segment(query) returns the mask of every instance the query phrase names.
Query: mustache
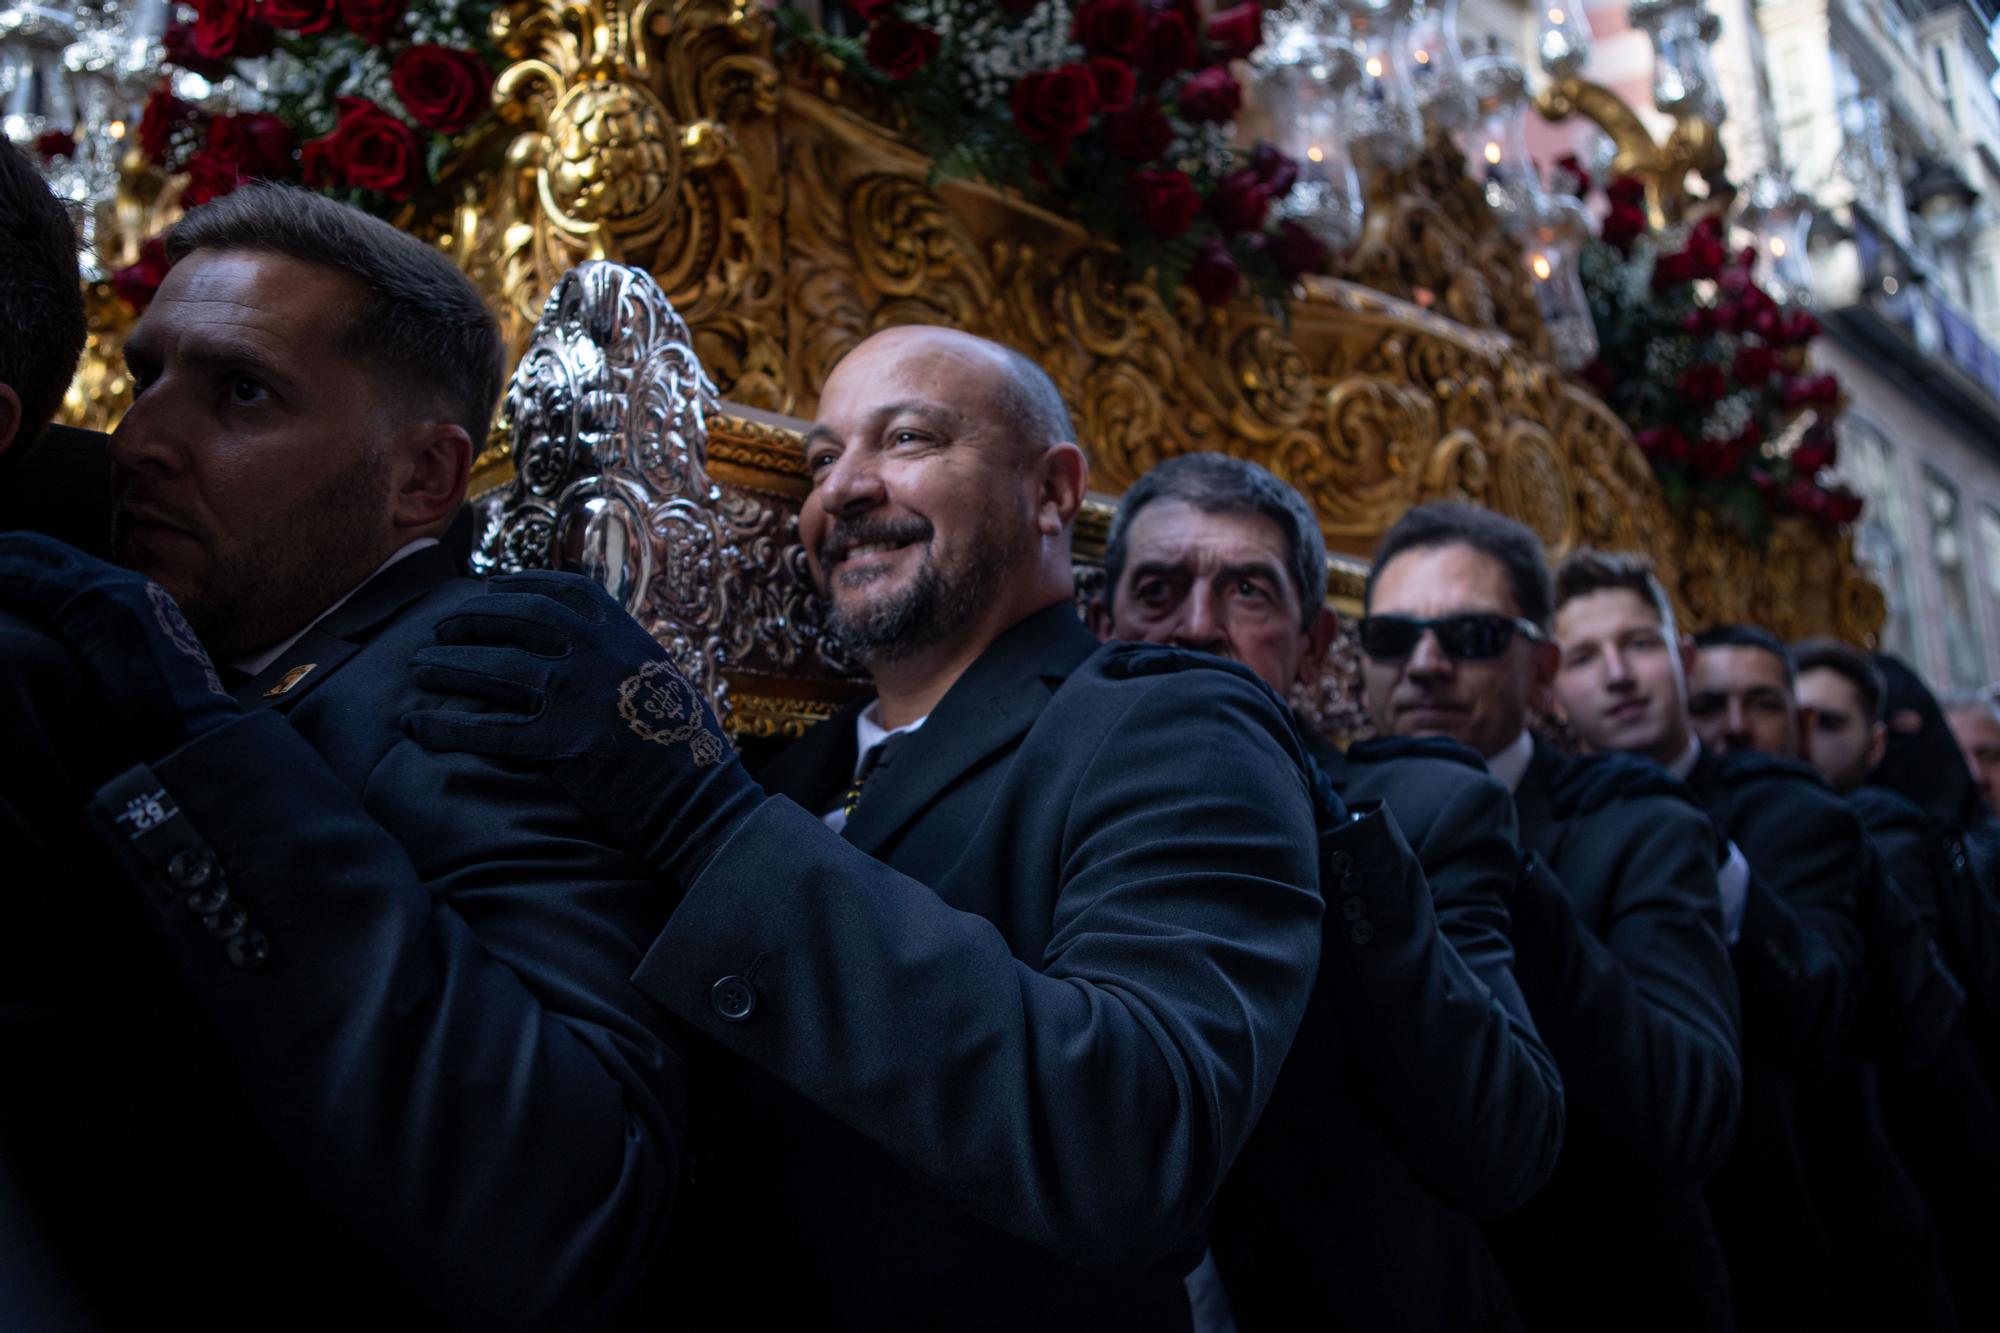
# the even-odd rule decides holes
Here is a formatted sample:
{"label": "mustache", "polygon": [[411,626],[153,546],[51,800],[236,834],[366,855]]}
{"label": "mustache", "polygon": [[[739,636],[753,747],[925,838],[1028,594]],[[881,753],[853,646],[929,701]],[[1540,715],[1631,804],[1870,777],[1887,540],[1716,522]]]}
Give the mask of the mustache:
{"label": "mustache", "polygon": [[857,520],[837,524],[830,528],[815,552],[822,569],[829,569],[845,557],[854,547],[871,544],[904,545],[919,541],[928,541],[934,534],[934,525],[927,520],[913,516],[904,519]]}
{"label": "mustache", "polygon": [[205,535],[206,529],[200,518],[178,505],[146,494],[137,484],[128,484],[118,489],[114,497],[112,525],[114,536],[130,529],[136,518],[174,528],[197,537]]}

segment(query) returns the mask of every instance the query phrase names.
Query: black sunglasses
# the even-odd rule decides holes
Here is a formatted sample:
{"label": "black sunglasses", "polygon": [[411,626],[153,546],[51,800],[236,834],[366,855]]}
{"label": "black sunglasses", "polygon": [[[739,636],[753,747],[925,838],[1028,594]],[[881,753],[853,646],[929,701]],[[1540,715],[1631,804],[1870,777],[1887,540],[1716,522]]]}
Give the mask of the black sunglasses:
{"label": "black sunglasses", "polygon": [[1548,634],[1527,619],[1492,613],[1467,613],[1427,619],[1396,615],[1367,615],[1358,622],[1358,633],[1362,651],[1370,658],[1388,661],[1405,659],[1414,652],[1426,631],[1435,632],[1440,648],[1453,659],[1464,661],[1484,661],[1496,658],[1506,650],[1517,631],[1532,642],[1546,642]]}

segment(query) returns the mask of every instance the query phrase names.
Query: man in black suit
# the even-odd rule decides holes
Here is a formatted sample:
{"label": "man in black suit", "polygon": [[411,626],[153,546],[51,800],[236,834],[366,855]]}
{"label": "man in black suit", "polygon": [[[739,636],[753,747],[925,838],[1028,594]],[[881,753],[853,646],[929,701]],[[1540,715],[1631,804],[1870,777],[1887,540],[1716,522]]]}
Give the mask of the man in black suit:
{"label": "man in black suit", "polygon": [[[1291,1328],[1302,1322],[1391,1330],[1485,1329],[1509,1323],[1511,1299],[1473,1219],[1512,1212],[1543,1184],[1556,1159],[1562,1123],[1561,1084],[1513,978],[1506,905],[1517,871],[1511,799],[1471,752],[1444,742],[1359,741],[1344,754],[1302,722],[1307,748],[1346,807],[1384,803],[1415,855],[1380,857],[1389,874],[1323,864],[1322,890],[1341,910],[1327,912],[1314,999],[1269,1106],[1220,1194],[1210,1236],[1240,1329]],[[1245,664],[1282,694],[1322,665],[1336,621],[1325,605],[1326,550],[1311,508],[1296,491],[1253,462],[1199,452],[1160,463],[1124,495],[1106,544],[1106,588],[1089,613],[1099,636],[1211,652]]]}
{"label": "man in black suit", "polygon": [[[1962,1328],[1987,1328],[2000,1321],[2000,1292],[1988,1261],[2000,1243],[2000,1227],[1990,1204],[2000,1193],[2000,1109],[1981,1071],[1978,1050],[1966,1021],[1950,1023],[1940,1050],[1928,1054],[1921,1041],[1877,1042],[1878,1090],[1891,1141],[1921,1190],[1937,1225],[1942,1262]],[[1930,949],[1963,956],[1963,947],[1947,929],[1954,897],[1968,891],[1922,810],[1906,798],[1868,779],[1885,752],[1887,683],[1869,655],[1832,640],[1812,640],[1791,648],[1804,749],[1810,761],[1859,814],[1891,877],[1919,913]]]}
{"label": "man in black suit", "polygon": [[1726,1276],[1699,1189],[1729,1145],[1739,1097],[1736,995],[1723,942],[1717,843],[1707,820],[1654,767],[1616,758],[1564,759],[1528,732],[1530,705],[1546,695],[1560,655],[1549,639],[1549,578],[1537,538],[1516,522],[1469,506],[1444,502],[1411,509],[1385,536],[1371,572],[1360,635],[1366,703],[1376,726],[1398,735],[1441,735],[1469,744],[1513,791],[1527,862],[1511,903],[1517,976],[1565,1080],[1569,1135],[1554,1177],[1540,1197],[1488,1231],[1531,1328],[1726,1329],[1730,1321]]}
{"label": "man in black suit", "polygon": [[[1016,353],[954,330],[916,327],[879,332],[849,353],[827,380],[806,446],[814,482],[799,529],[834,627],[876,686],[750,779],[688,687],[635,626],[556,576],[497,581],[422,660],[422,674],[482,696],[489,711],[442,710],[410,720],[425,743],[540,757],[631,845],[650,849],[673,915],[636,976],[641,988],[701,1041],[689,1190],[671,1256],[674,1288],[753,1327],[1170,1329],[1188,1324],[1188,1243],[1269,1094],[1311,991],[1321,915],[1312,797],[1296,728],[1270,689],[1246,670],[1198,653],[1097,643],[1073,610],[1070,535],[1087,477],[1063,404],[1045,373]],[[603,701],[623,691],[644,701],[644,726],[617,727]],[[1342,824],[1335,841],[1379,838],[1378,817]]]}
{"label": "man in black suit", "polygon": [[[638,1322],[643,1279],[656,1257],[679,1151],[681,1070],[628,978],[665,915],[648,869],[611,847],[560,788],[522,767],[421,750],[399,728],[405,711],[441,700],[414,687],[408,664],[436,623],[480,593],[434,546],[461,504],[474,439],[483,438],[504,365],[497,329],[466,279],[425,243],[318,195],[254,185],[190,213],[168,238],[175,266],[125,347],[139,396],[116,433],[118,553],[154,583],[38,538],[0,537],[0,606],[37,620],[85,669],[50,682],[34,701],[58,751],[95,718],[86,685],[106,698],[116,764],[92,806],[177,985],[204,1017],[197,1034],[164,1057],[199,1094],[178,1121],[148,1121],[162,1157],[132,1195],[181,1205],[123,1254],[132,1301],[212,1327],[331,1326],[410,1318],[481,1326],[623,1327]],[[202,645],[242,682],[229,700]]]}
{"label": "man in black suit", "polygon": [[[1844,929],[1851,955],[1848,1010],[1840,1030],[1830,1032],[1767,990],[1747,1016],[1748,1052],[1759,1075],[1767,1062],[1788,1077],[1797,1099],[1790,1118],[1809,1206],[1826,1234],[1828,1290],[1838,1298],[1835,1323],[1858,1330],[1889,1326],[1947,1329],[1958,1325],[1939,1259],[1935,1225],[1915,1184],[1887,1138],[1876,1089],[1878,1059],[1906,1068],[1928,1065],[1941,1055],[1962,1012],[1962,991],[1943,968],[1914,907],[1888,874],[1854,807],[1836,797],[1814,769],[1798,761],[1803,745],[1791,660],[1781,641],[1754,626],[1724,625],[1699,634],[1688,709],[1705,751],[1691,782],[1746,851],[1758,885],[1768,884],[1808,922],[1819,920],[1828,939]],[[1744,1153],[1724,1182],[1755,1209],[1783,1197],[1765,1159]],[[1764,1294],[1772,1309],[1793,1298],[1779,1288]],[[1767,1228],[1762,1224],[1750,1243],[1763,1250]]]}

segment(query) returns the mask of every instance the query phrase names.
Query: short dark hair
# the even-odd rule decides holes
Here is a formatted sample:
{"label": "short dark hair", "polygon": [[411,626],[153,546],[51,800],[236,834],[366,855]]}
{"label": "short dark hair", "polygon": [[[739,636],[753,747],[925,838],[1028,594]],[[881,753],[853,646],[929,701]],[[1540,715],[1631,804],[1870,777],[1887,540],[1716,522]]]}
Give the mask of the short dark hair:
{"label": "short dark hair", "polygon": [[20,401],[21,425],[13,443],[21,454],[38,440],[62,403],[87,339],[85,308],[78,266],[78,235],[70,212],[53,194],[43,174],[26,153],[0,135],[0,233],[7,241],[7,262],[0,266],[0,383],[12,389]]}
{"label": "short dark hair", "polygon": [[1795,687],[1796,681],[1792,655],[1776,635],[1761,627],[1738,623],[1726,623],[1703,631],[1694,637],[1697,649],[1722,648],[1749,648],[1764,651],[1774,656],[1783,666],[1788,687]]}
{"label": "short dark hair", "polygon": [[1498,561],[1508,575],[1519,614],[1545,631],[1551,626],[1550,576],[1540,541],[1532,531],[1519,522],[1489,510],[1458,501],[1436,501],[1410,508],[1387,532],[1377,548],[1364,588],[1364,605],[1372,608],[1372,594],[1380,573],[1395,557],[1412,550],[1465,546]]}
{"label": "short dark hair", "polygon": [[1608,552],[1590,548],[1581,548],[1562,561],[1554,574],[1553,610],[1558,613],[1570,601],[1604,591],[1629,591],[1654,608],[1664,628],[1673,631],[1678,624],[1671,602],[1657,577],[1656,568],[1649,556],[1632,552]]}
{"label": "short dark hair", "polygon": [[1853,684],[1869,722],[1880,722],[1885,715],[1887,687],[1883,672],[1868,655],[1849,645],[1830,638],[1813,638],[1793,645],[1790,654],[1794,674],[1800,674],[1812,670],[1831,670]]}
{"label": "short dark hair", "polygon": [[1273,522],[1285,537],[1289,572],[1302,605],[1303,628],[1309,629],[1324,604],[1328,579],[1326,548],[1314,511],[1295,489],[1256,463],[1212,452],[1197,452],[1170,457],[1146,473],[1122,496],[1107,537],[1104,561],[1106,576],[1104,599],[1109,609],[1126,563],[1130,524],[1147,505],[1159,500],[1179,500],[1207,513],[1231,513],[1261,516]]}
{"label": "short dark hair", "polygon": [[344,347],[413,393],[435,397],[469,433],[477,450],[484,443],[505,377],[505,352],[496,321],[469,279],[439,251],[385,222],[325,196],[291,186],[255,181],[191,211],[166,234],[167,257],[174,263],[199,250],[263,251],[345,273],[365,289],[368,298],[342,338]]}

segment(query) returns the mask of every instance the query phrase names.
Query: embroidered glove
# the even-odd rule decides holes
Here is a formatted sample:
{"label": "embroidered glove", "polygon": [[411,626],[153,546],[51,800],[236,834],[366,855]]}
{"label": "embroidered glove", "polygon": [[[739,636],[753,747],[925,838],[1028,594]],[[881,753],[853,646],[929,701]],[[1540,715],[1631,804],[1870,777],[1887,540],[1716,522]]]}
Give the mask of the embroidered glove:
{"label": "embroidered glove", "polygon": [[764,801],[763,794],[743,767],[704,697],[671,664],[663,648],[592,580],[572,574],[535,572],[496,577],[487,592],[436,626],[437,645],[421,650],[412,661],[417,683],[424,689],[459,700],[452,706],[415,711],[404,718],[405,731],[427,749],[522,760],[543,768],[622,846],[682,886],[692,881],[726,837]]}
{"label": "embroidered glove", "polygon": [[81,657],[108,704],[113,723],[142,762],[159,759],[195,737],[231,721],[240,713],[189,623],[166,591],[141,575],[113,566],[40,534],[0,533],[0,611],[12,612],[41,627]]}

